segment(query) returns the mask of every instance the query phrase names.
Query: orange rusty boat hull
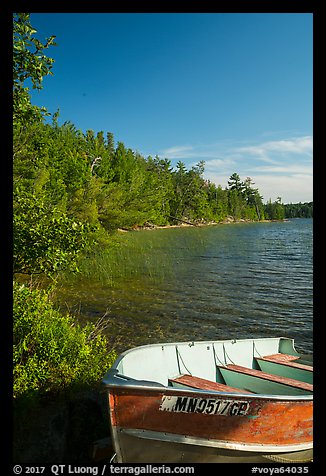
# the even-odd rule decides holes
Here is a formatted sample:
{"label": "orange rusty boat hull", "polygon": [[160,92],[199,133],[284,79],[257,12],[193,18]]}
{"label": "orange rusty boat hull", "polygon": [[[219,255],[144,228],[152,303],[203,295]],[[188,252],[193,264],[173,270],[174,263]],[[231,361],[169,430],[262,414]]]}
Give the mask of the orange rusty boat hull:
{"label": "orange rusty boat hull", "polygon": [[187,462],[200,461],[201,456],[204,461],[213,461],[214,456],[222,462],[229,458],[248,458],[253,462],[269,456],[278,461],[287,461],[287,455],[293,455],[291,461],[301,461],[300,454],[305,462],[312,459],[312,429],[313,409],[312,400],[302,399],[292,400],[251,395],[235,395],[192,392],[172,389],[161,391],[153,389],[121,388],[110,388],[109,399],[111,429],[118,462],[154,462],[167,461],[164,452],[167,448],[171,462],[179,462],[187,454]]}

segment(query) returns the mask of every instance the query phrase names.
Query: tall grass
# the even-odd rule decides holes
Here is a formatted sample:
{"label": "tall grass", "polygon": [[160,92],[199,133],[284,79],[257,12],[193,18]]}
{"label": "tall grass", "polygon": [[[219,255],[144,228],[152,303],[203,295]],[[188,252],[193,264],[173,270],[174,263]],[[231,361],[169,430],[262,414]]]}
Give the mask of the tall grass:
{"label": "tall grass", "polygon": [[113,238],[110,244],[99,245],[86,255],[82,256],[79,261],[78,266],[80,273],[77,275],[67,274],[66,278],[70,280],[79,280],[84,278],[87,280],[96,281],[109,286],[114,287],[123,281],[128,281],[136,279],[142,279],[154,284],[168,278],[172,278],[174,274],[174,269],[173,260],[168,251],[158,239],[157,235],[152,237],[150,232],[131,232],[126,234],[117,235]]}

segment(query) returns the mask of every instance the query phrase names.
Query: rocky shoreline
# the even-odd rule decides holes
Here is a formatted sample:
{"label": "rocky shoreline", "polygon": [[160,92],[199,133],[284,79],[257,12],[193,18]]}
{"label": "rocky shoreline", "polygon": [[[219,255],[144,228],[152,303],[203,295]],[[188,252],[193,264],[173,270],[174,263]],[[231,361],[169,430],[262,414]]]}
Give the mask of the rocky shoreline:
{"label": "rocky shoreline", "polygon": [[169,225],[158,225],[150,223],[147,223],[143,225],[135,225],[130,228],[118,228],[117,231],[122,233],[126,232],[135,231],[151,230],[164,229],[176,228],[193,227],[204,227],[209,226],[230,224],[253,223],[263,223],[276,222],[278,221],[283,222],[288,221],[288,219],[278,220],[269,220],[265,219],[263,220],[241,219],[235,219],[231,216],[227,216],[226,218],[218,222],[203,222],[191,223],[187,221],[183,221],[179,224]]}

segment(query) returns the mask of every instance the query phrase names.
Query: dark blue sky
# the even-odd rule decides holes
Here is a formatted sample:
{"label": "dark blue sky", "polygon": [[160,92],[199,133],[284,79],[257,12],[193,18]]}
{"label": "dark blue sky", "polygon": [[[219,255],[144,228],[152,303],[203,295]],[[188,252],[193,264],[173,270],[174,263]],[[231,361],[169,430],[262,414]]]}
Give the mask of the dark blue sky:
{"label": "dark blue sky", "polygon": [[146,156],[153,155],[169,158],[174,166],[179,159],[189,167],[201,160],[206,161],[205,176],[225,187],[229,176],[236,171],[244,180],[248,175],[252,178],[266,200],[281,196],[284,202],[312,201],[312,14],[304,13],[246,13],[238,14],[207,13],[32,13],[31,22],[41,40],[55,34],[58,46],[50,49],[47,54],[55,59],[53,77],[44,78],[44,89],[39,93],[33,92],[33,103],[47,107],[52,113],[60,109],[60,122],[70,121],[79,129],[112,132],[116,140]]}

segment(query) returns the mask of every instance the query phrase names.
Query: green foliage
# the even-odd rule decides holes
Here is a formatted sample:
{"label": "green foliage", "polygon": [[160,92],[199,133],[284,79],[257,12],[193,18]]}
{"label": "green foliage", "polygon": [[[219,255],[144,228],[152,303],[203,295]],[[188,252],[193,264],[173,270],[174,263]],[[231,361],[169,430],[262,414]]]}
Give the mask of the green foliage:
{"label": "green foliage", "polygon": [[63,315],[55,309],[47,293],[43,290],[31,289],[26,286],[14,283],[14,302],[13,325],[14,345],[13,350],[14,372],[14,397],[33,395],[36,391],[39,395],[64,391],[92,385],[102,378],[104,369],[109,369],[116,357],[115,352],[108,349],[106,337],[91,323],[82,328],[71,315]]}
{"label": "green foliage", "polygon": [[313,216],[313,202],[303,202],[305,203],[298,202],[300,203],[292,204],[294,203],[286,204],[284,205],[285,217],[288,218],[312,218]]}
{"label": "green foliage", "polygon": [[242,181],[241,183],[240,177],[237,173],[233,173],[230,177],[228,183],[230,192],[237,192],[239,195],[243,193],[244,187],[244,185]]}
{"label": "green foliage", "polygon": [[30,13],[15,13],[13,16],[13,114],[14,124],[20,123],[25,124],[32,120],[41,120],[46,113],[46,109],[31,105],[30,100],[29,87],[24,87],[24,83],[27,79],[31,81],[33,89],[42,89],[42,85],[43,77],[52,74],[51,70],[54,60],[46,56],[43,51],[55,44],[54,40],[55,36],[52,36],[46,39],[45,45],[33,35],[38,32],[30,25]]}
{"label": "green foliage", "polygon": [[42,273],[52,276],[65,266],[77,271],[76,259],[79,253],[86,248],[89,243],[88,234],[90,227],[82,223],[69,218],[55,207],[48,204],[34,195],[27,192],[18,191],[15,196],[13,225],[14,237],[14,272],[27,274]]}
{"label": "green foliage", "polygon": [[258,190],[252,187],[253,183],[252,179],[248,176],[243,183],[237,173],[233,173],[228,182],[229,187],[228,192],[228,206],[230,215],[234,217],[234,219],[241,219],[260,220],[264,218],[264,209],[261,197]]}
{"label": "green foliage", "polygon": [[209,208],[208,197],[208,184],[202,177],[204,170],[204,162],[202,161],[188,171],[187,170],[184,163],[180,161],[177,164],[176,170],[173,174],[174,194],[173,192],[171,203],[171,217],[177,220],[186,218],[195,222],[211,218],[212,214]]}
{"label": "green foliage", "polygon": [[265,208],[265,216],[267,219],[274,220],[283,220],[285,216],[285,211],[284,206],[281,202],[281,198],[279,196],[278,199],[274,202],[273,203],[270,199],[267,203],[264,208]]}

